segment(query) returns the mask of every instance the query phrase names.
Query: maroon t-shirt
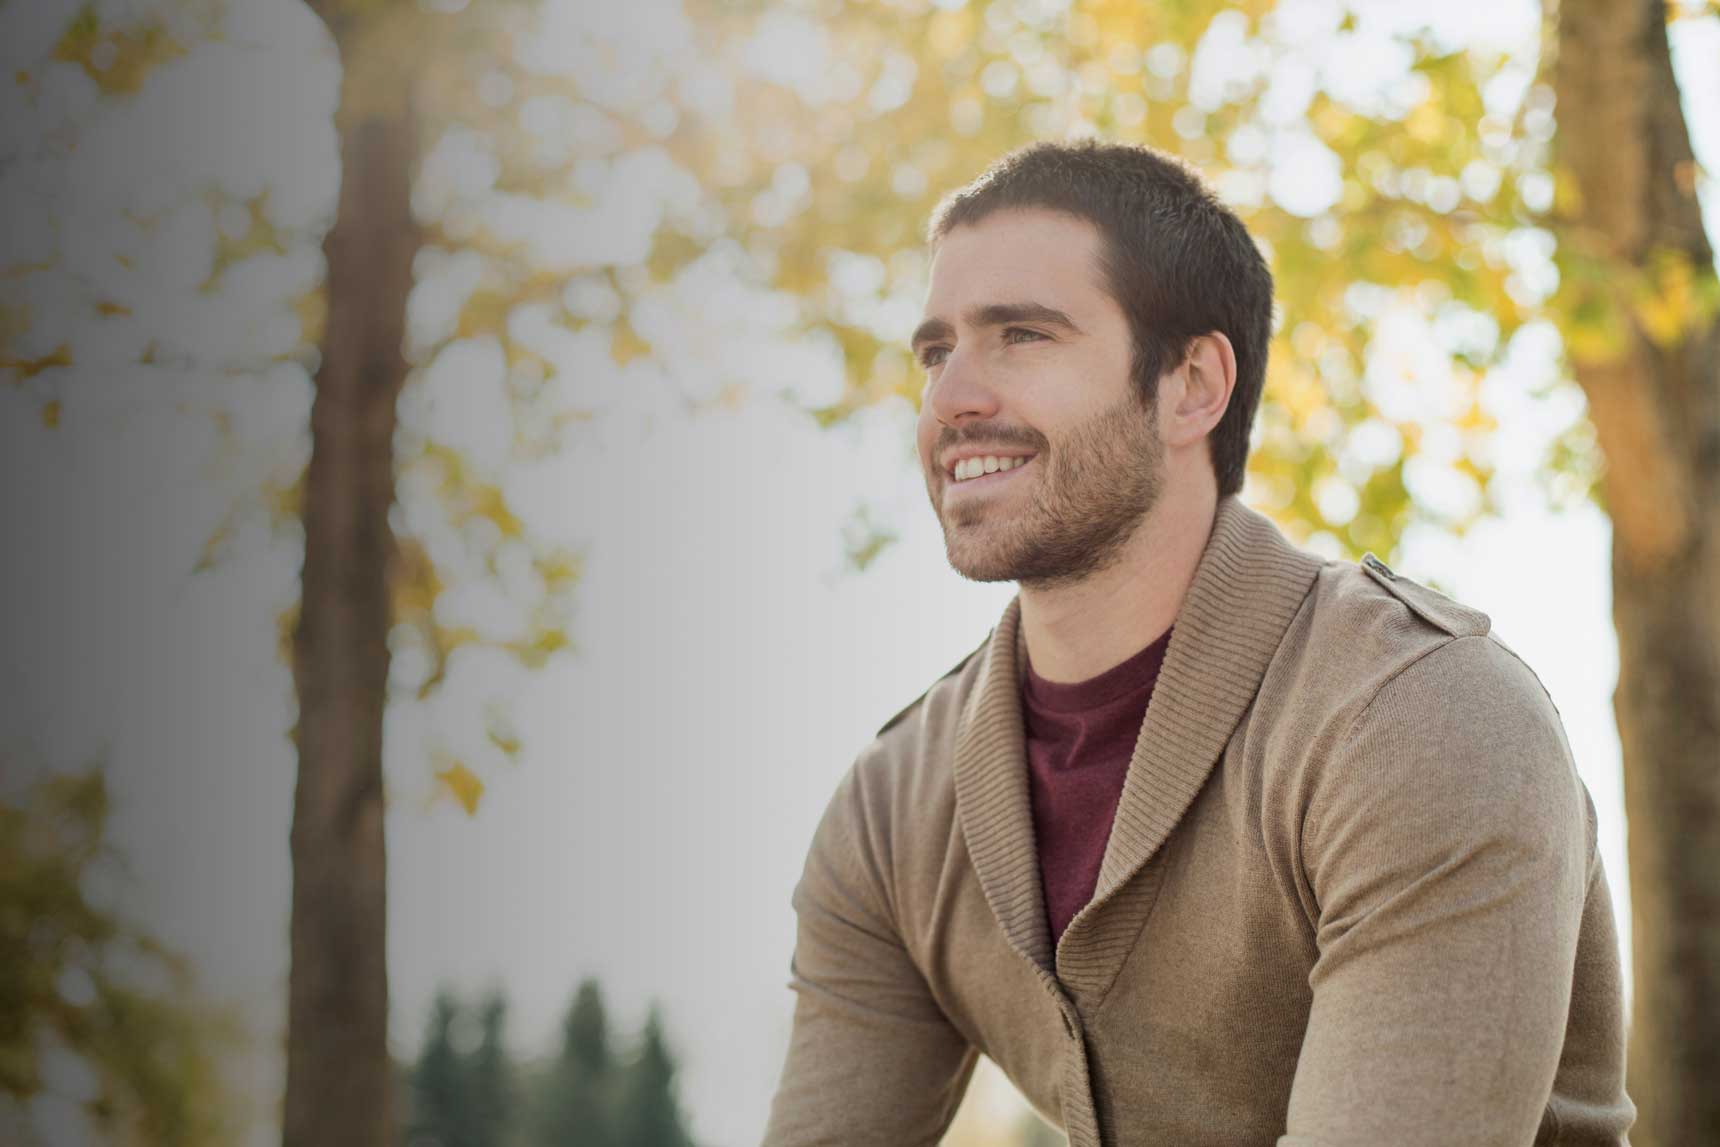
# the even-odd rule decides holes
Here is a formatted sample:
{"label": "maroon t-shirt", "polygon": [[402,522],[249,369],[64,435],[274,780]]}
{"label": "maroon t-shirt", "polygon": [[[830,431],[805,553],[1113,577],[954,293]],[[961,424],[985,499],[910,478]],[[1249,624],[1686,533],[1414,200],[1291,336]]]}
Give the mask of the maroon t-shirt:
{"label": "maroon t-shirt", "polygon": [[1095,677],[1076,683],[1052,683],[1038,676],[1029,664],[1023,687],[1023,715],[1038,860],[1053,944],[1093,894],[1127,771],[1172,631],[1167,632],[1131,658]]}

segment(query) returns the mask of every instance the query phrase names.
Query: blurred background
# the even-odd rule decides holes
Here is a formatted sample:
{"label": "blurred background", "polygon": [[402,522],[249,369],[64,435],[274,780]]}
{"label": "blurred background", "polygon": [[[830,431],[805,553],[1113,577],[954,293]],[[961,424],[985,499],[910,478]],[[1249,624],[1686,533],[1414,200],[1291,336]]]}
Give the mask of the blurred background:
{"label": "blurred background", "polygon": [[[1364,551],[1485,611],[1553,695],[1590,792],[1632,986],[1631,1084],[1641,1145],[1720,1143],[1720,302],[1712,246],[1720,140],[1720,8],[1694,0],[1206,3],[1129,0],[502,0],[4,0],[0,201],[0,1138],[9,1143],[725,1147],[758,1141],[788,1039],[793,886],[824,802],[872,731],[982,640],[1014,590],[950,572],[912,453],[919,378],[906,346],[927,281],[922,227],[937,199],[1022,142],[1087,135],[1150,143],[1193,160],[1256,234],[1276,276],[1279,317],[1244,499],[1316,553],[1355,559]],[[948,1144],[1061,1142],[983,1060]]]}

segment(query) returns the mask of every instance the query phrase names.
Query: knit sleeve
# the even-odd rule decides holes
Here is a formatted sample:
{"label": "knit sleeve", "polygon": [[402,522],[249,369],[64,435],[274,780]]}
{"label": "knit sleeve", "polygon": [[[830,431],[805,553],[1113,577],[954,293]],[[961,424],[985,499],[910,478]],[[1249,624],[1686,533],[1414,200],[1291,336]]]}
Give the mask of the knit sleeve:
{"label": "knit sleeve", "polygon": [[818,826],[792,902],[798,918],[789,985],[797,995],[789,1047],[764,1138],[765,1147],[811,1147],[828,1144],[912,1147],[936,1144],[955,1115],[978,1056],[942,1013],[904,945],[890,905],[887,876],[868,828],[858,769],[849,770]]}
{"label": "knit sleeve", "polygon": [[1483,635],[1454,638],[1408,665],[1383,685],[1321,768],[1303,824],[1303,868],[1318,907],[1312,1005],[1279,1147],[1345,1147],[1352,1144],[1526,1144],[1536,1139],[1560,1061],[1594,844],[1584,794],[1557,711],[1532,672],[1503,645]]}

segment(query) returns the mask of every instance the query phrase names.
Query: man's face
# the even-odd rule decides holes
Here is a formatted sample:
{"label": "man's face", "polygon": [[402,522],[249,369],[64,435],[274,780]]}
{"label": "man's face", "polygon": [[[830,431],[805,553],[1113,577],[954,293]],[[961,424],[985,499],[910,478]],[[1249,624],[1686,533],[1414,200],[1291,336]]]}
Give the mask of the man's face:
{"label": "man's face", "polygon": [[[915,352],[928,372],[916,438],[929,496],[943,528],[949,562],[961,574],[976,581],[1013,581],[1040,588],[1073,583],[1116,560],[1132,532],[1157,501],[1163,485],[1164,460],[1155,410],[1142,402],[1130,378],[1132,343],[1126,317],[1105,286],[1099,259],[1102,240],[1091,223],[1062,213],[1035,209],[996,212],[974,224],[957,226],[938,243],[923,321],[915,336]],[[995,472],[969,478],[970,470],[989,456],[998,460]]]}

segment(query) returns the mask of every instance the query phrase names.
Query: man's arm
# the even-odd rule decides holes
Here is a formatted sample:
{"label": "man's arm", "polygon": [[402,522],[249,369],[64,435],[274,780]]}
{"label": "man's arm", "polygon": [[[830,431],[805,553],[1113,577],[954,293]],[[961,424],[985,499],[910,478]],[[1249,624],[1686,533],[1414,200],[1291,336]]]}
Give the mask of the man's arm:
{"label": "man's arm", "polygon": [[1280,1147],[1347,1147],[1352,1144],[1530,1144],[1546,1107],[1563,1046],[1592,845],[1586,802],[1556,710],[1532,673],[1506,649],[1483,635],[1453,639],[1405,668],[1380,689],[1322,769],[1303,825],[1303,870],[1319,909],[1312,1005]]}
{"label": "man's arm", "polygon": [[938,1007],[902,941],[887,891],[889,884],[875,857],[856,768],[849,770],[818,826],[793,902],[799,923],[789,982],[797,997],[789,1049],[764,1139],[765,1147],[874,1144],[904,1147],[936,1144],[955,1114],[978,1056]]}

